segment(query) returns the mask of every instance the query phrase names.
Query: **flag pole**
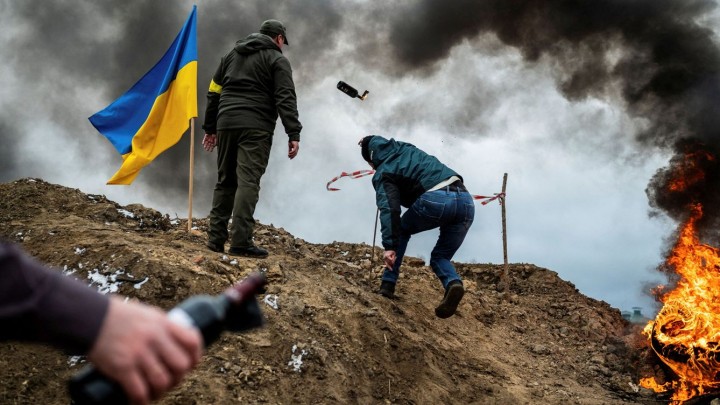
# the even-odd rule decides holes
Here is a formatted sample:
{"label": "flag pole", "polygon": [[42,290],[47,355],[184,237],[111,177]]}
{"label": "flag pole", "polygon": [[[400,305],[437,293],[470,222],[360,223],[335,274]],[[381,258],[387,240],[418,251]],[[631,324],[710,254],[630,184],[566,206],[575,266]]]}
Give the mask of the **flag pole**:
{"label": "flag pole", "polygon": [[192,117],[190,123],[190,146],[189,179],[189,201],[188,224],[188,232],[191,232],[192,226],[192,213],[193,191],[194,162],[195,126],[195,117]]}

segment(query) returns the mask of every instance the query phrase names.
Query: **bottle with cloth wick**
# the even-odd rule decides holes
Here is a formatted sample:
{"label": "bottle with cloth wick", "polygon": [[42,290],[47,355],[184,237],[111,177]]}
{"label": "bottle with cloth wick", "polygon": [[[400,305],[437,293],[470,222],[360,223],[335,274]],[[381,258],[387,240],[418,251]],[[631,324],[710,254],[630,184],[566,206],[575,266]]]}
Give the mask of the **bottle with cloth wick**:
{"label": "bottle with cloth wick", "polygon": [[369,90],[365,90],[363,94],[359,96],[359,92],[353,87],[343,81],[338,81],[337,88],[352,98],[358,98],[361,100],[365,100],[369,94]]}

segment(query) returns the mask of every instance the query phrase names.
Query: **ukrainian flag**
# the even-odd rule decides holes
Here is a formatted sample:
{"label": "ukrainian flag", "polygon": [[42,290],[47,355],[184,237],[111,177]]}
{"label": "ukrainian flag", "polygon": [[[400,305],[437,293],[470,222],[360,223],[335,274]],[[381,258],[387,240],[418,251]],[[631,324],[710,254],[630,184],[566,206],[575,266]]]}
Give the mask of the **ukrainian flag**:
{"label": "ukrainian flag", "polygon": [[88,118],[93,126],[108,139],[122,156],[124,161],[121,167],[107,183],[129,185],[137,176],[142,168],[155,159],[158,155],[178,142],[189,127],[189,120],[197,115],[197,28],[196,5],[193,9],[179,34],[161,60],[129,90],[103,110]]}

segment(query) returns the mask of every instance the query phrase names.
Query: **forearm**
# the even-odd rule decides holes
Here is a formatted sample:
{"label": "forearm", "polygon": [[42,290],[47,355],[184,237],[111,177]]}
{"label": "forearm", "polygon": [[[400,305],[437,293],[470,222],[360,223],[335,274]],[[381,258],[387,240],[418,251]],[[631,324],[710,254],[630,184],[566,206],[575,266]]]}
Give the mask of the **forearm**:
{"label": "forearm", "polygon": [[219,104],[220,94],[212,92],[208,92],[207,97],[207,103],[204,120],[202,127],[205,131],[205,133],[212,134],[216,134],[217,122],[217,117],[219,109]]}
{"label": "forearm", "polygon": [[12,340],[44,342],[73,353],[84,353],[89,350],[98,334],[108,306],[108,299],[86,286],[55,271],[49,269],[11,245],[0,243],[0,328],[0,340]]}
{"label": "forearm", "polygon": [[382,243],[385,250],[395,250],[399,243],[401,228],[401,206],[399,198],[399,191],[396,185],[392,182],[385,179],[373,184],[377,192],[376,200],[378,208],[380,211],[380,216],[382,239]]}
{"label": "forearm", "polygon": [[277,110],[290,141],[299,141],[302,125],[299,120],[299,114],[297,108],[297,98],[290,65],[285,59],[281,59],[276,64],[274,77],[275,89],[274,94]]}
{"label": "forearm", "polygon": [[382,244],[385,250],[396,250],[399,243],[400,229],[399,225],[400,223],[400,212],[394,212],[390,210],[381,210],[380,217],[381,226]]}
{"label": "forearm", "polygon": [[277,106],[278,112],[288,137],[288,141],[300,141],[300,133],[302,129],[302,125],[299,120],[299,114],[298,114],[293,92],[293,97],[278,101]]}

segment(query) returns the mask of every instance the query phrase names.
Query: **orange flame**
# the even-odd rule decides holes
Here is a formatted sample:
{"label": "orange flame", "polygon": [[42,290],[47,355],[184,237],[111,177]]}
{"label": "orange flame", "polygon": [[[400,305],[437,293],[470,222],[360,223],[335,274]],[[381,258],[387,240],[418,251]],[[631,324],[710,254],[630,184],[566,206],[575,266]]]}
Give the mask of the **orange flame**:
{"label": "orange flame", "polygon": [[714,157],[711,153],[704,151],[693,151],[695,152],[686,153],[682,165],[679,165],[676,169],[675,175],[668,186],[669,190],[673,192],[682,192],[686,190],[691,186],[700,182],[705,179],[705,172],[699,167],[699,163],[703,160],[714,161]]}
{"label": "orange flame", "polygon": [[672,400],[675,405],[704,393],[706,389],[720,389],[720,251],[714,247],[700,243],[696,233],[696,223],[702,216],[702,207],[694,204],[689,220],[682,226],[678,239],[666,263],[681,277],[674,289],[665,293],[660,298],[664,305],[654,321],[647,325],[644,332],[651,342],[653,348],[663,362],[674,371],[678,379],[665,384],[659,384],[652,378],[641,379],[640,385],[658,392],[673,390]]}

